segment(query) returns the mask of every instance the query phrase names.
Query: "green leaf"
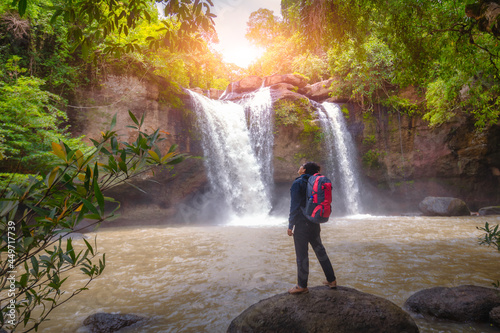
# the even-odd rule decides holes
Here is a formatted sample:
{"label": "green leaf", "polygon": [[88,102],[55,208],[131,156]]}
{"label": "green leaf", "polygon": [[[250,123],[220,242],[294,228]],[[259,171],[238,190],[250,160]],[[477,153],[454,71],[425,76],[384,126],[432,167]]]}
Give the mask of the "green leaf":
{"label": "green leaf", "polygon": [[19,0],[18,5],[18,10],[19,14],[21,17],[24,16],[25,13],[27,8],[27,0]]}
{"label": "green leaf", "polygon": [[19,285],[24,289],[27,285],[28,281],[28,277],[29,273],[26,273],[22,274],[20,279],[19,280]]}
{"label": "green leaf", "polygon": [[76,258],[74,249],[72,245],[72,239],[70,238],[68,238],[66,246],[66,251],[69,255],[72,260],[72,264],[74,264],[76,262]]}
{"label": "green leaf", "polygon": [[139,127],[143,127],[141,126],[143,125],[146,113],[147,112],[144,112],[141,118],[141,120],[139,126]]}
{"label": "green leaf", "polygon": [[89,250],[92,255],[96,255],[94,253],[94,250],[92,246],[91,245],[87,240],[83,239],[86,245],[88,250]]}
{"label": "green leaf", "polygon": [[85,207],[87,208],[93,213],[99,216],[100,216],[99,212],[93,204],[87,200],[83,198],[81,198],[82,202],[83,202]]}
{"label": "green leaf", "polygon": [[94,180],[94,194],[100,209],[101,213],[101,215],[104,214],[104,198],[99,186],[98,182],[95,182]]}
{"label": "green leaf", "polygon": [[60,16],[63,12],[63,10],[59,8],[59,9],[56,10],[52,16],[50,22],[51,25],[54,25],[59,15]]}
{"label": "green leaf", "polygon": [[31,257],[31,262],[34,274],[32,275],[37,276],[38,276],[39,272],[39,265],[38,261],[35,257]]}
{"label": "green leaf", "polygon": [[134,114],[129,110],[128,113],[129,111],[129,115],[133,122],[138,126],[140,126],[138,121]]}
{"label": "green leaf", "polygon": [[111,122],[110,129],[111,130],[116,126],[116,122],[117,114],[115,113],[113,117]]}
{"label": "green leaf", "polygon": [[152,157],[155,162],[160,162],[160,158],[158,154],[154,151],[153,150],[149,150],[148,152],[151,157]]}

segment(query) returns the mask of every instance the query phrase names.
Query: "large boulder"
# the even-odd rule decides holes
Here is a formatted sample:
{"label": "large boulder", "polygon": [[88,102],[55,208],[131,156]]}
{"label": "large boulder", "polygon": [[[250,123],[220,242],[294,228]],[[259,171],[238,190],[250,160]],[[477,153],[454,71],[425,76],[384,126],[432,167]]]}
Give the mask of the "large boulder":
{"label": "large boulder", "polygon": [[461,322],[488,322],[490,319],[490,312],[495,308],[500,306],[500,290],[472,285],[463,285],[456,287],[436,287],[419,291],[410,297],[405,303],[404,308],[411,312],[426,316],[431,316],[436,318],[456,321]]}
{"label": "large boulder", "polygon": [[234,91],[237,92],[248,92],[257,90],[261,87],[263,82],[263,78],[258,76],[247,76],[237,82],[237,85]]}
{"label": "large boulder", "polygon": [[129,314],[119,314],[101,313],[97,313],[87,317],[84,321],[84,325],[88,328],[91,333],[110,333],[115,332],[125,327],[129,326],[138,322],[145,319],[145,317]]}
{"label": "large boulder", "polygon": [[410,315],[393,303],[382,298],[345,287],[339,287],[335,290],[324,287],[314,287],[309,289],[310,293],[299,295],[291,295],[287,293],[276,295],[251,306],[232,321],[227,331],[231,333],[242,332],[276,333],[313,332],[319,333],[324,332],[334,332],[338,333],[347,332],[353,333],[386,332],[402,333],[419,332],[418,328]]}
{"label": "large boulder", "polygon": [[313,100],[318,101],[324,100],[330,97],[329,95],[331,91],[331,86],[334,80],[333,79],[329,79],[327,80],[315,83],[311,85],[308,85],[301,90],[301,92],[309,98]]}
{"label": "large boulder", "polygon": [[287,74],[281,75],[277,74],[275,75],[269,76],[264,79],[264,86],[272,86],[276,84],[285,83],[289,84],[298,88],[302,88],[306,86],[307,84],[307,79],[301,76],[302,75],[292,74]]}
{"label": "large boulder", "polygon": [[470,216],[471,213],[465,202],[459,199],[450,197],[427,197],[419,204],[419,208],[425,216]]}
{"label": "large boulder", "polygon": [[500,306],[494,308],[490,311],[489,315],[491,323],[492,323],[498,327],[500,327]]}
{"label": "large boulder", "polygon": [[482,216],[493,215],[500,215],[500,206],[491,206],[489,207],[484,207],[480,209],[479,209],[478,213]]}

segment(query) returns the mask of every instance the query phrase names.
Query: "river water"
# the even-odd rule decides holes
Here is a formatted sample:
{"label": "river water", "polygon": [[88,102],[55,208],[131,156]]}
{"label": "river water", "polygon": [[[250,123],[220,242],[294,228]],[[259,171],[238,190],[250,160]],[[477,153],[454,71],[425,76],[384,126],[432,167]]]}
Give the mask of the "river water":
{"label": "river water", "polygon": [[[103,275],[91,283],[90,288],[54,311],[50,321],[41,326],[41,332],[87,332],[81,325],[86,317],[96,312],[131,313],[148,317],[139,325],[120,332],[225,332],[231,320],[251,305],[262,299],[284,292],[296,283],[296,269],[292,237],[287,237],[285,218],[264,218],[251,226],[245,226],[245,221],[228,225],[196,226],[105,228],[85,236],[97,237],[100,253],[106,253],[107,266]],[[494,280],[500,279],[499,261],[500,255],[495,249],[478,245],[479,228],[487,221],[491,224],[500,224],[500,217],[465,217],[451,218],[358,216],[360,217],[335,218],[322,226],[322,239],[335,269],[339,285],[350,287],[385,298],[401,306],[409,296],[422,289],[438,286],[454,286],[469,284],[490,287]],[[417,319],[421,332],[496,332],[487,325],[450,323]],[[324,278],[320,267],[311,252],[310,286],[320,285]],[[76,273],[69,281],[70,287],[82,286]]]}

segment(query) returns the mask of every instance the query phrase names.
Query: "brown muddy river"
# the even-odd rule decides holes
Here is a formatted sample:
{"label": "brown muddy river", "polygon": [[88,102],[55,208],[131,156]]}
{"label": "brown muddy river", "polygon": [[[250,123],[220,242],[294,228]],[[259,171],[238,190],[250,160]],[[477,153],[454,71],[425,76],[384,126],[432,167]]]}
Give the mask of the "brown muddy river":
{"label": "brown muddy river", "polygon": [[[97,231],[99,251],[106,254],[107,266],[103,276],[92,282],[89,289],[54,311],[50,321],[41,326],[40,332],[88,332],[81,324],[86,317],[96,312],[127,313],[141,315],[149,318],[138,325],[124,329],[119,332],[225,332],[231,320],[251,305],[262,299],[284,292],[296,283],[296,271],[293,240],[286,235],[285,219],[265,218],[220,226],[145,227],[107,228]],[[335,270],[338,284],[383,297],[401,306],[409,296],[422,289],[438,286],[454,286],[469,284],[490,287],[492,282],[500,279],[499,252],[492,248],[477,245],[481,231],[475,229],[487,221],[491,224],[500,224],[500,217],[429,218],[425,217],[365,217],[336,218],[322,226],[322,238]],[[498,332],[487,325],[463,324],[415,319],[421,332]],[[311,250],[310,286],[320,285],[325,277]],[[71,275],[69,288],[81,286],[79,273]]]}

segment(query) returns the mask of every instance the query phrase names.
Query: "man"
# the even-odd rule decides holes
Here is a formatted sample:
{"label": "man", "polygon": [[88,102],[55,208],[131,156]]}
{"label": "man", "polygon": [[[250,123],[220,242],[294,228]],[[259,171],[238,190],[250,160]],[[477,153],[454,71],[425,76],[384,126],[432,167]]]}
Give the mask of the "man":
{"label": "man", "polygon": [[320,166],[313,162],[307,162],[299,168],[298,172],[299,176],[292,185],[290,190],[291,198],[291,202],[289,218],[289,224],[287,232],[289,236],[293,236],[296,254],[298,282],[296,286],[287,291],[291,294],[300,294],[308,292],[307,284],[309,272],[308,245],[311,245],[321,265],[327,280],[323,284],[331,288],[336,288],[336,278],[332,266],[320,237],[320,225],[310,221],[303,215],[303,209],[306,205],[306,196],[307,182],[310,176],[320,172]]}

